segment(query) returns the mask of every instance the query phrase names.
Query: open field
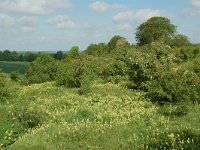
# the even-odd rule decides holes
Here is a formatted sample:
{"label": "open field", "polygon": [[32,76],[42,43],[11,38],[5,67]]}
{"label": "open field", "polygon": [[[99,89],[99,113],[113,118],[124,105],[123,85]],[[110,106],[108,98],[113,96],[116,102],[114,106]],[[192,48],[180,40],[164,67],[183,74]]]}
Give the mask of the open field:
{"label": "open field", "polygon": [[37,150],[45,149],[52,150],[59,149],[63,150],[70,149],[123,149],[121,150],[134,149],[196,149],[200,149],[200,105],[191,105],[187,107],[181,105],[172,106],[174,105],[159,106],[143,99],[143,93],[125,89],[117,85],[110,84],[94,83],[92,86],[92,93],[84,96],[79,94],[77,89],[67,89],[60,87],[56,87],[53,81],[41,84],[34,84],[30,86],[26,86],[18,87],[17,94],[14,99],[0,105],[0,144],[2,149],[21,150]]}
{"label": "open field", "polygon": [[4,71],[2,72],[9,73],[16,71],[22,74],[24,74],[26,71],[28,67],[29,63],[27,62],[14,62],[4,61],[0,61],[0,68]]}

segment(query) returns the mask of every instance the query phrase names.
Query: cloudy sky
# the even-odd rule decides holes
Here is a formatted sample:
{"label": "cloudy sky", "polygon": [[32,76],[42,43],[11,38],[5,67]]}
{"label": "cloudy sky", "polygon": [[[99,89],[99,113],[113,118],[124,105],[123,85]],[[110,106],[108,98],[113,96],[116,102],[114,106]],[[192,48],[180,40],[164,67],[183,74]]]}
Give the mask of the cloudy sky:
{"label": "cloudy sky", "polygon": [[1,0],[0,5],[0,50],[11,49],[9,50],[26,51],[30,51],[37,50],[35,51],[54,50],[52,51],[61,50],[67,50],[74,45],[78,45],[82,51],[90,44],[93,43],[107,42],[114,35],[120,35],[128,39],[129,43],[135,43],[135,31],[138,25],[153,16],[164,16],[171,19],[172,23],[176,25],[179,32],[190,37],[191,41],[196,43],[200,41],[200,0],[115,0],[117,1],[109,0],[101,0],[97,1],[93,0]]}

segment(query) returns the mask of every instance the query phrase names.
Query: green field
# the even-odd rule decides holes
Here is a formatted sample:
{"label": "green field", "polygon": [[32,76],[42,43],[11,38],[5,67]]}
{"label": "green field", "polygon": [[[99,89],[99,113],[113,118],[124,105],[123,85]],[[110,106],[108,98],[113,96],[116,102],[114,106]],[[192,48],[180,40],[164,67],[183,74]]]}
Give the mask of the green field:
{"label": "green field", "polygon": [[1,68],[3,72],[8,73],[10,73],[16,71],[20,73],[21,74],[25,74],[29,64],[28,62],[12,62],[4,61],[0,61],[0,68]]}
{"label": "green field", "polygon": [[0,105],[0,149],[23,150],[57,150],[80,150],[88,150],[92,149],[97,150],[103,149],[108,150],[148,149],[152,150],[157,149],[191,149],[198,150],[200,147],[200,118],[199,120],[200,109],[200,105],[191,105],[187,107],[176,105],[172,105],[160,106],[152,103],[142,98],[143,92],[135,92],[110,83],[104,84],[95,82],[92,86],[92,92],[88,95],[79,95],[77,89],[68,89],[60,87],[56,87],[53,82],[40,84],[34,84],[30,86],[24,86],[18,87],[17,95],[11,100],[6,103]]}

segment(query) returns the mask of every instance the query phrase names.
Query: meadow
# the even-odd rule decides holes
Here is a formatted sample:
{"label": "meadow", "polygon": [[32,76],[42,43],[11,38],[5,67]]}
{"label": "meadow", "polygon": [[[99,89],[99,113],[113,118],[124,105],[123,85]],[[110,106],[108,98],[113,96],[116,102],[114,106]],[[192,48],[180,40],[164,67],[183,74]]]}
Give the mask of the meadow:
{"label": "meadow", "polygon": [[77,89],[68,89],[55,86],[55,82],[46,82],[46,83],[20,87],[16,84],[12,87],[18,92],[17,96],[13,94],[14,99],[10,100],[5,103],[1,103],[0,116],[1,114],[0,129],[0,145],[2,149],[21,150],[50,149],[48,150],[61,149],[124,149],[186,149],[199,149],[200,145],[200,116],[200,105],[194,105],[187,106],[183,105],[168,105],[162,106],[154,104],[144,99],[142,92],[135,92],[114,84],[108,83],[105,84],[94,82],[92,86],[92,94],[80,95]]}

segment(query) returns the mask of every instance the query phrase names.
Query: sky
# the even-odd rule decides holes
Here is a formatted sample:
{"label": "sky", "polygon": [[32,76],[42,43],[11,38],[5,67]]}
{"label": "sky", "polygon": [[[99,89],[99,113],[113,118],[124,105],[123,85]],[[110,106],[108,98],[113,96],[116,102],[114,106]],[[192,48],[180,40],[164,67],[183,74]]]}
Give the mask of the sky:
{"label": "sky", "polygon": [[131,43],[136,43],[135,38],[135,33],[138,26],[148,19],[154,16],[161,16],[169,18],[173,24],[177,26],[177,31],[182,34],[187,35],[193,43],[200,43],[200,0],[114,0],[98,0],[100,1],[92,0],[1,0],[0,5],[0,50],[31,51],[49,51],[68,50],[73,46],[79,46],[80,50],[85,50],[89,44],[96,43],[100,43],[104,42],[106,43],[115,35],[120,35],[126,38]]}

